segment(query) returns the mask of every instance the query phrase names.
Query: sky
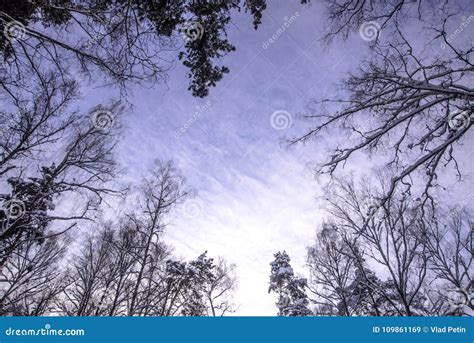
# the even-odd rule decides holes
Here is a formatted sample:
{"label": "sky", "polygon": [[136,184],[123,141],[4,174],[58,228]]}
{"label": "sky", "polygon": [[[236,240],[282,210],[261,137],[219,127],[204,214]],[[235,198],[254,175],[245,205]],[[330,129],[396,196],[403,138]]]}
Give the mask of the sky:
{"label": "sky", "polygon": [[[237,315],[274,315],[276,311],[274,295],[268,295],[269,264],[277,250],[286,250],[292,259],[296,273],[304,273],[306,247],[311,244],[321,217],[316,197],[320,187],[309,172],[308,164],[313,158],[310,147],[287,149],[285,140],[302,132],[308,125],[297,118],[313,96],[331,92],[331,83],[351,67],[354,57],[343,50],[336,49],[324,51],[319,40],[322,34],[323,24],[320,6],[301,7],[295,2],[270,3],[257,32],[252,28],[250,16],[243,14],[235,16],[228,38],[238,50],[223,59],[223,63],[231,70],[205,100],[193,98],[187,88],[184,68],[175,68],[166,87],[135,91],[133,99],[134,113],[126,124],[126,135],[121,144],[123,165],[141,175],[152,166],[153,159],[173,159],[187,179],[189,185],[198,190],[197,196],[184,205],[167,231],[165,240],[174,246],[176,254],[186,258],[194,258],[206,249],[210,256],[222,256],[228,261],[237,265],[238,287],[235,299],[238,306]],[[281,113],[282,123],[280,131],[272,126],[271,115]],[[288,25],[283,34],[278,35],[277,30],[284,26],[286,20]],[[267,41],[274,35],[278,36],[272,44]]]}
{"label": "sky", "polygon": [[[325,157],[323,152],[333,137],[289,148],[285,140],[307,131],[310,124],[301,119],[301,114],[312,105],[312,99],[337,95],[336,83],[356,68],[368,50],[368,43],[355,34],[346,41],[327,47],[320,41],[325,29],[325,14],[321,3],[302,6],[296,1],[270,1],[258,31],[253,30],[251,15],[243,13],[236,13],[229,31],[229,40],[238,49],[223,59],[223,63],[231,69],[205,99],[194,98],[187,89],[186,70],[179,63],[169,72],[169,82],[153,87],[132,89],[130,99],[132,110],[124,119],[123,137],[118,147],[118,159],[125,170],[124,179],[131,181],[141,178],[152,168],[154,160],[173,160],[187,180],[187,184],[198,191],[197,195],[186,203],[175,213],[165,234],[165,241],[173,246],[175,256],[192,259],[207,250],[210,256],[223,256],[228,262],[237,264],[238,288],[235,298],[238,315],[276,315],[275,296],[268,294],[270,267],[274,252],[285,249],[290,256],[295,273],[305,276],[305,262],[306,248],[312,244],[317,230],[325,215],[320,200],[322,181],[314,178],[308,167],[311,163]],[[103,93],[91,89],[84,97],[100,102]]]}

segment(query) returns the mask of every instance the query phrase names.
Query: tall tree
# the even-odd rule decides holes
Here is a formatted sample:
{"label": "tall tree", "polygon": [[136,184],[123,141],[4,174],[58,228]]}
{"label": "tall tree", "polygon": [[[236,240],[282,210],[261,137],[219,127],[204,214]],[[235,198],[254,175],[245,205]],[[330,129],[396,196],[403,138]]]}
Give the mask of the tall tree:
{"label": "tall tree", "polygon": [[97,236],[90,236],[82,244],[81,254],[75,257],[72,264],[63,279],[64,287],[63,291],[57,302],[58,306],[57,311],[68,316],[88,316],[105,314],[102,307],[104,302],[104,298],[111,292],[112,281],[117,277],[112,258],[113,231],[108,227],[103,230],[101,230]]}
{"label": "tall tree", "polygon": [[237,285],[237,279],[235,274],[236,264],[229,264],[222,258],[218,258],[214,268],[214,277],[205,284],[205,291],[207,299],[208,315],[215,316],[223,316],[229,312],[234,312],[232,297]]}
{"label": "tall tree", "polygon": [[8,262],[0,268],[0,315],[19,316],[34,316],[49,315],[54,307],[54,301],[57,295],[62,291],[63,285],[59,278],[61,274],[61,267],[66,250],[67,240],[63,237],[59,237],[55,236],[42,243],[37,240],[28,240],[15,247],[12,251]]}
{"label": "tall tree", "polygon": [[385,270],[394,286],[396,291],[396,298],[393,302],[391,297],[384,289],[380,289],[387,301],[392,301],[393,308],[397,310],[400,315],[412,315],[417,314],[421,291],[428,269],[428,262],[429,256],[423,239],[418,233],[423,230],[422,207],[419,202],[412,200],[408,192],[393,197],[382,206],[373,199],[380,198],[380,194],[371,194],[367,191],[368,185],[362,185],[363,191],[358,191],[353,181],[342,181],[334,185],[334,190],[328,198],[331,205],[329,211],[337,221],[337,225],[350,234],[366,249],[362,252],[357,251],[357,246],[349,243],[348,248],[352,249],[353,254],[362,264],[361,255],[376,263]]}
{"label": "tall tree", "polygon": [[281,316],[309,316],[313,315],[312,311],[308,308],[309,302],[306,292],[306,279],[296,277],[290,264],[290,259],[287,253],[285,251],[274,254],[275,260],[270,263],[271,269],[269,292],[275,292],[278,296],[277,306],[279,310],[278,315]]}
{"label": "tall tree", "polygon": [[[319,138],[325,131],[344,133],[352,138],[332,148],[328,159],[318,166],[317,172],[333,174],[338,167],[353,159],[357,152],[367,151],[378,157],[392,173],[386,192],[381,199],[382,203],[388,200],[404,184],[421,182],[422,187],[413,187],[413,192],[418,190],[424,204],[432,202],[431,189],[440,183],[438,174],[449,165],[461,181],[463,172],[459,167],[458,158],[463,155],[467,140],[472,134],[474,90],[470,81],[474,71],[472,59],[472,44],[464,44],[469,37],[460,37],[454,43],[447,33],[457,29],[454,19],[463,13],[462,4],[441,3],[441,12],[433,4],[417,0],[384,2],[377,1],[335,0],[327,3],[329,14],[329,32],[326,37],[329,42],[338,37],[348,38],[349,33],[358,30],[362,38],[371,42],[370,55],[364,61],[358,71],[342,82],[345,96],[333,99],[315,99],[322,106],[306,115],[315,125],[306,134],[292,140],[292,144]],[[415,40],[402,23],[410,20],[429,27]],[[429,48],[433,46],[440,46],[439,50]]]}
{"label": "tall tree", "polygon": [[319,305],[319,309],[331,309],[331,313],[336,313],[339,315],[351,315],[355,309],[350,303],[350,299],[349,287],[354,277],[355,262],[348,251],[343,251],[346,249],[344,241],[340,237],[334,224],[326,223],[318,234],[316,244],[308,249],[307,261],[311,274],[311,280],[315,287],[313,291],[317,298],[312,301]]}
{"label": "tall tree", "polygon": [[473,237],[474,227],[473,218],[466,209],[453,208],[446,210],[437,207],[435,213],[431,213],[430,219],[425,221],[420,235],[425,239],[425,243],[430,256],[429,267],[433,280],[424,288],[427,299],[425,303],[429,315],[465,315],[474,312],[474,283],[473,279],[474,271]]}
{"label": "tall tree", "polygon": [[190,191],[186,188],[184,180],[170,162],[166,163],[157,162],[150,176],[144,180],[138,191],[134,210],[125,214],[118,222],[119,230],[114,230],[112,223],[103,225],[98,231],[98,235],[92,235],[85,241],[85,248],[76,257],[65,278],[64,292],[58,297],[57,310],[60,314],[73,315],[118,315],[141,316],[167,316],[184,315],[188,316],[223,315],[232,309],[231,294],[235,287],[235,276],[233,276],[233,266],[229,266],[221,258],[217,264],[203,252],[196,260],[188,262],[173,259],[169,248],[163,241],[163,233],[168,224],[168,216],[173,209],[189,195]]}
{"label": "tall tree", "polygon": [[144,288],[147,284],[147,279],[152,279],[153,275],[156,271],[154,267],[154,260],[160,257],[162,249],[161,235],[166,226],[166,216],[175,206],[181,202],[188,196],[190,191],[185,188],[184,183],[184,179],[178,174],[170,162],[162,164],[158,161],[150,177],[144,180],[141,188],[141,198],[138,199],[137,206],[138,213],[129,215],[130,224],[138,233],[138,239],[137,243],[141,248],[138,252],[138,261],[137,274],[129,301],[128,315],[134,315],[140,312],[145,292]]}
{"label": "tall tree", "polygon": [[[97,316],[114,315],[155,316],[188,316],[223,315],[232,309],[231,296],[235,281],[231,277],[228,269],[222,268],[227,265],[223,260],[217,265],[204,252],[196,259],[189,262],[173,259],[167,247],[162,244],[153,248],[156,253],[150,253],[146,271],[140,276],[141,265],[140,246],[135,239],[138,238],[137,232],[124,227],[118,234],[106,226],[100,230],[98,235],[89,237],[83,249],[63,278],[62,291],[55,299],[55,306],[49,312],[73,316],[93,315]],[[136,285],[140,280],[140,289],[136,292]],[[132,313],[131,306],[136,296]]]}

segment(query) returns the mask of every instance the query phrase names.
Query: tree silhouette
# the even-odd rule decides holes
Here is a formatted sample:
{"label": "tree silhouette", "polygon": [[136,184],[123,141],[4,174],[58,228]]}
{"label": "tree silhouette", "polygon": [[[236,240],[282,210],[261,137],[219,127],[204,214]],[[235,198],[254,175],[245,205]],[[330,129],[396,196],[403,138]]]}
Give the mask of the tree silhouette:
{"label": "tree silhouette", "polygon": [[262,14],[266,7],[266,0],[201,1],[187,0],[168,1],[108,0],[97,2],[64,0],[52,1],[20,1],[0,3],[0,49],[1,61],[13,81],[46,68],[52,68],[62,75],[69,74],[71,63],[87,76],[96,78],[96,70],[103,72],[110,80],[123,86],[129,81],[142,83],[163,81],[167,80],[167,72],[172,65],[173,57],[170,52],[179,51],[178,57],[189,70],[190,88],[194,96],[205,97],[229,69],[218,64],[220,59],[236,48],[227,40],[227,30],[234,12],[244,10],[251,13],[255,30],[261,22]]}
{"label": "tree silhouette", "polygon": [[[423,1],[414,0],[390,2],[344,0],[328,2],[328,33],[325,41],[332,41],[339,37],[346,38],[352,31],[358,31],[362,39],[369,41],[370,55],[364,60],[359,69],[342,82],[344,96],[331,99],[316,99],[319,107],[305,116],[314,126],[305,134],[291,140],[291,144],[317,139],[326,132],[337,132],[349,135],[350,139],[331,148],[328,159],[318,165],[315,172],[333,174],[359,152],[364,151],[381,159],[385,168],[391,172],[386,191],[381,200],[382,204],[395,194],[396,190],[404,185],[419,183],[423,186],[418,191],[425,205],[432,202],[432,188],[440,185],[438,176],[441,170],[447,170],[450,166],[460,181],[463,175],[457,160],[465,153],[463,146],[472,131],[474,107],[474,90],[470,81],[474,71],[472,58],[473,46],[462,41],[451,42],[447,35],[450,19],[463,12],[456,4],[443,3],[441,11]],[[403,28],[403,23],[412,19],[428,26],[418,42]]]}
{"label": "tree silhouette", "polygon": [[306,292],[306,279],[296,277],[290,264],[290,258],[284,250],[283,252],[274,253],[275,260],[270,263],[271,269],[269,292],[275,292],[278,296],[277,306],[279,310],[278,315],[281,316],[309,316],[313,315],[312,311],[308,308],[309,302]]}

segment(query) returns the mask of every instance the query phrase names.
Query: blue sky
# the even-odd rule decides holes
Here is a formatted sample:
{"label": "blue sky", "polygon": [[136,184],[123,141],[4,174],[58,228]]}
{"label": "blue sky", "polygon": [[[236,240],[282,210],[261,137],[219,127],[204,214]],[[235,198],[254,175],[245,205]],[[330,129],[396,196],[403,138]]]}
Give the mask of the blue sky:
{"label": "blue sky", "polygon": [[[128,118],[126,136],[121,145],[124,165],[136,172],[143,172],[152,165],[153,158],[174,159],[192,187],[198,189],[198,195],[184,207],[183,213],[178,213],[167,233],[167,239],[175,248],[176,254],[192,259],[205,249],[212,256],[220,255],[237,264],[239,283],[236,300],[239,305],[238,315],[275,315],[274,297],[267,293],[270,263],[276,250],[286,249],[292,258],[295,270],[303,270],[306,248],[314,236],[320,213],[315,196],[318,192],[318,185],[307,169],[307,165],[313,157],[314,147],[287,149],[283,140],[302,132],[308,125],[297,118],[314,94],[331,94],[331,83],[351,67],[352,61],[344,50],[334,49],[324,52],[319,41],[323,29],[320,6],[301,7],[295,2],[270,3],[259,29],[254,32],[249,15],[239,15],[235,18],[228,39],[236,45],[237,51],[223,59],[230,71],[206,99],[194,99],[187,90],[187,81],[184,75],[185,70],[179,66],[171,73],[167,87],[134,91],[134,115]],[[291,115],[291,126],[282,130],[275,130],[271,124],[271,114],[279,109]],[[263,44],[291,19],[291,25],[265,50]],[[334,66],[334,58],[343,65]]]}
{"label": "blue sky", "polygon": [[[334,96],[338,92],[335,83],[355,69],[367,51],[367,43],[355,34],[347,42],[325,47],[320,40],[325,29],[324,8],[320,3],[302,7],[297,1],[277,1],[268,3],[261,27],[254,32],[250,15],[241,12],[235,16],[229,32],[229,39],[238,49],[222,60],[231,70],[205,100],[194,98],[187,89],[186,70],[177,62],[167,83],[150,89],[136,87],[131,94],[132,112],[124,118],[124,136],[119,145],[118,157],[125,170],[125,179],[132,182],[144,175],[152,167],[154,159],[173,160],[185,176],[190,186],[198,190],[198,194],[176,213],[166,233],[166,241],[174,246],[176,255],[192,259],[205,250],[212,256],[222,256],[230,262],[236,263],[239,286],[236,296],[237,315],[276,315],[275,298],[267,293],[271,259],[274,252],[285,249],[292,259],[295,272],[304,272],[306,247],[311,244],[317,228],[325,214],[317,197],[321,192],[321,184],[313,178],[307,167],[310,162],[324,159],[325,147],[337,137],[329,137],[305,146],[287,147],[284,139],[306,132],[310,124],[300,119],[300,114],[311,105],[311,99]],[[272,125],[271,118],[274,111],[281,111],[291,118],[291,126],[278,131]],[[83,95],[93,102],[99,102],[104,95],[102,91],[90,90]],[[284,33],[277,33],[284,26]],[[273,43],[268,40],[275,35]]]}

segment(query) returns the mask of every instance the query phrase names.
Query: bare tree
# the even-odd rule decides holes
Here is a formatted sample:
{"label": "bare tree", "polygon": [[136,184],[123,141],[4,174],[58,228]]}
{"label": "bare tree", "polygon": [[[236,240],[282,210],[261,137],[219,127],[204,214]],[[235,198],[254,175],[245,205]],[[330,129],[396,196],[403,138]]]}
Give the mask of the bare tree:
{"label": "bare tree", "polygon": [[58,311],[69,316],[87,316],[99,314],[101,310],[101,304],[109,290],[109,286],[115,275],[111,258],[112,251],[111,247],[112,243],[113,233],[110,228],[106,228],[100,231],[98,237],[90,236],[83,244],[81,255],[75,257],[73,261],[73,265],[64,277],[64,281],[65,287],[60,299]]}
{"label": "bare tree", "polygon": [[234,312],[232,299],[231,297],[237,286],[237,282],[235,272],[235,264],[229,264],[222,258],[218,258],[217,263],[214,269],[214,277],[205,285],[206,289],[206,293],[209,310],[208,315],[215,316],[223,316],[229,312]]}
{"label": "bare tree", "polygon": [[142,199],[138,201],[137,209],[139,214],[129,216],[130,221],[138,233],[138,240],[141,249],[139,251],[137,276],[134,280],[134,286],[129,301],[128,315],[134,315],[139,312],[146,293],[144,289],[148,284],[147,279],[152,279],[155,272],[155,259],[161,258],[161,235],[166,226],[166,215],[178,204],[187,197],[190,191],[184,188],[184,180],[176,171],[170,162],[163,164],[158,162],[149,179],[144,180],[141,191]]}
{"label": "bare tree", "polygon": [[[382,315],[466,314],[471,305],[472,279],[472,255],[467,248],[471,226],[469,216],[443,214],[432,188],[441,185],[439,175],[453,170],[458,180],[463,181],[463,172],[457,160],[468,153],[463,147],[472,136],[474,90],[471,86],[473,73],[472,45],[460,37],[454,40],[451,31],[459,35],[469,22],[455,21],[463,11],[463,3],[455,4],[446,1],[434,4],[416,0],[381,1],[334,0],[326,3],[328,11],[328,31],[324,39],[328,44],[339,37],[347,39],[354,30],[370,45],[370,53],[358,70],[342,82],[343,97],[332,99],[317,99],[320,108],[304,116],[316,125],[304,135],[292,139],[291,144],[317,139],[326,132],[345,133],[350,137],[330,150],[329,159],[318,165],[316,172],[329,174],[335,183],[327,198],[331,220],[338,238],[333,242],[319,240],[320,247],[312,247],[309,252],[310,267],[315,274],[316,283],[330,287],[317,298],[334,297],[336,301],[322,303],[321,308],[331,314],[339,307],[357,312],[357,306],[343,306],[354,300],[353,293],[357,291],[356,304],[364,300],[363,313]],[[369,183],[363,183],[361,191],[350,181],[340,181],[335,173],[360,152],[367,152],[381,162],[388,176],[381,177],[381,188],[373,193]],[[402,24],[410,21],[424,26],[423,33],[415,38]],[[454,306],[447,293],[454,288],[464,306]],[[354,273],[338,273],[348,263],[355,265]],[[325,255],[317,254],[326,248],[332,253]],[[350,292],[349,301],[340,295]],[[344,275],[339,280],[334,275]],[[368,267],[378,270],[375,274]]]}
{"label": "bare tree", "polygon": [[411,200],[410,185],[406,185],[405,192],[395,194],[382,205],[380,200],[384,194],[383,181],[378,182],[383,186],[378,190],[374,189],[374,183],[362,182],[359,187],[351,180],[335,179],[335,183],[328,187],[326,197],[329,204],[330,221],[324,224],[317,236],[316,243],[308,249],[308,265],[311,275],[310,289],[314,296],[311,300],[317,305],[316,314],[328,315],[472,315],[473,306],[472,301],[474,293],[472,277],[473,270],[472,237],[472,219],[468,211],[461,209],[445,210],[440,202],[434,201],[427,212],[420,199]]}
{"label": "bare tree", "polygon": [[[359,267],[366,261],[373,264],[384,271],[390,287],[374,287],[374,290],[379,291],[384,300],[389,302],[393,311],[400,315],[411,315],[420,314],[421,308],[422,294],[421,290],[427,277],[429,254],[424,240],[419,234],[424,226],[420,201],[411,201],[408,191],[392,197],[382,205],[376,199],[380,199],[381,195],[362,193],[356,189],[353,181],[341,181],[333,187],[333,192],[328,198],[330,205],[329,211],[338,227],[347,234],[343,236],[347,247],[351,252]],[[365,274],[365,281],[370,283],[370,277]],[[360,268],[360,272],[365,273],[365,268]],[[366,184],[363,188],[368,189]],[[391,289],[395,291],[393,295]]]}
{"label": "bare tree", "polygon": [[[136,316],[170,316],[183,315],[190,316],[217,315],[222,316],[232,310],[231,294],[235,287],[235,278],[232,274],[233,266],[228,267],[223,259],[216,266],[212,258],[208,258],[205,253],[188,263],[171,259],[168,249],[163,245],[154,245],[148,255],[149,260],[144,271],[140,274],[142,263],[140,252],[143,248],[137,244],[139,236],[137,232],[125,227],[117,234],[108,226],[100,230],[98,235],[89,237],[84,250],[74,258],[74,262],[64,277],[62,292],[56,298],[56,307],[51,311],[62,315],[79,316],[129,315],[131,304],[135,304],[132,314]],[[137,292],[136,287],[138,281],[142,281]]]}
{"label": "bare tree", "polygon": [[[163,241],[162,236],[166,227],[169,213],[191,193],[185,186],[184,180],[170,162],[166,163],[157,162],[150,176],[144,179],[134,202],[135,207],[126,213],[116,224],[108,223],[99,227],[97,235],[90,235],[85,244],[85,248],[75,255],[74,260],[65,277],[63,292],[57,297],[56,310],[59,314],[72,315],[100,315],[161,316],[189,315],[193,316],[210,315],[223,315],[232,310],[231,294],[235,287],[234,265],[228,266],[224,260],[220,259],[217,265],[203,253],[195,260],[188,262],[172,259],[170,249]],[[113,229],[117,225],[119,229]]]}
{"label": "bare tree", "polygon": [[323,311],[327,314],[335,313],[339,315],[353,315],[352,308],[355,307],[350,304],[348,289],[354,277],[355,262],[350,253],[345,251],[345,244],[340,237],[334,224],[325,223],[317,236],[316,242],[313,246],[308,248],[307,260],[311,275],[311,280],[314,287],[309,288],[317,298],[311,300],[317,305],[319,314]]}
{"label": "bare tree", "polygon": [[73,82],[61,82],[57,74],[42,75],[40,85],[30,85],[30,92],[25,94],[18,93],[14,88],[8,94],[4,100],[12,100],[9,107],[7,101],[0,111],[0,116],[2,127],[0,134],[0,146],[2,155],[0,161],[0,176],[7,177],[13,172],[20,175],[22,166],[26,160],[31,161],[39,160],[42,151],[59,141],[62,134],[68,130],[79,118],[66,112],[68,107],[75,99],[77,95],[77,84]]}
{"label": "bare tree", "polygon": [[[30,274],[43,275],[47,261],[39,262],[29,255],[34,253],[41,258],[49,254],[53,266],[57,261],[59,253],[52,254],[60,235],[77,226],[78,222],[92,220],[92,215],[99,207],[105,195],[117,194],[118,190],[108,182],[116,176],[116,164],[113,158],[113,151],[119,130],[119,119],[122,109],[119,103],[92,108],[91,113],[70,112],[70,106],[77,96],[77,86],[75,82],[62,80],[56,73],[38,73],[41,82],[22,93],[7,93],[7,99],[12,101],[0,110],[0,119],[3,125],[0,134],[0,146],[2,153],[0,160],[0,181],[2,189],[0,196],[0,268],[17,272],[1,282],[1,295],[10,302],[9,307],[26,307],[26,302],[20,297],[10,297],[8,282],[13,278],[20,277],[25,273],[18,266],[28,266]],[[45,299],[42,303],[50,303],[62,285],[55,278],[56,272],[51,272],[51,278],[46,278],[42,287]],[[72,201],[78,202],[73,209],[66,211],[60,202],[67,204]],[[35,310],[25,309],[26,313],[45,313],[46,308]],[[115,126],[107,126],[107,119],[115,120]],[[40,296],[32,293],[31,301]],[[50,288],[46,286],[48,280]]]}
{"label": "bare tree", "polygon": [[429,266],[432,280],[424,287],[427,299],[425,303],[428,314],[441,315],[465,315],[474,310],[474,282],[472,277],[474,270],[474,255],[471,247],[472,243],[473,222],[472,218],[466,210],[454,209],[443,211],[437,207],[436,213],[431,213],[430,220],[425,221],[425,225],[420,233],[426,241],[427,249],[430,255]]}
{"label": "bare tree", "polygon": [[56,297],[62,290],[62,284],[59,278],[61,274],[61,265],[65,252],[67,243],[64,237],[54,237],[43,243],[33,240],[29,240],[18,246],[12,251],[9,262],[0,269],[0,315],[29,316],[37,316],[49,314],[54,306],[53,302]]}
{"label": "bare tree", "polygon": [[[374,0],[361,1],[353,0],[332,0],[326,2],[328,17],[327,21],[329,25],[328,30],[324,38],[327,43],[338,37],[347,39],[351,31],[358,30],[364,23],[371,22],[375,22],[379,23],[380,29],[389,29],[394,22],[402,22],[409,19],[415,18],[422,19],[421,11],[430,6],[418,0],[401,0],[391,1],[384,3]],[[446,0],[443,5],[446,6],[447,2]]]}
{"label": "bare tree", "polygon": [[[133,209],[120,222],[121,229],[115,234],[111,228],[105,227],[97,238],[92,237],[88,240],[86,249],[76,263],[69,278],[72,283],[65,289],[62,313],[74,315],[112,315],[123,314],[132,316],[155,315],[161,308],[156,307],[162,296],[164,285],[165,262],[170,253],[162,241],[162,234],[167,225],[166,217],[171,210],[189,194],[184,187],[184,179],[178,175],[171,162],[165,163],[157,162],[151,176],[143,181]],[[67,308],[73,306],[72,312]]]}
{"label": "bare tree", "polygon": [[[130,293],[133,286],[133,282],[135,267],[138,256],[137,251],[141,248],[136,244],[137,232],[129,226],[127,221],[119,223],[120,228],[114,241],[113,239],[111,265],[112,269],[108,277],[111,287],[108,297],[104,296],[108,294],[103,292],[104,299],[100,302],[100,306],[97,307],[96,315],[110,315],[108,316],[125,315],[127,312],[127,298]],[[105,309],[103,312],[101,308]]]}
{"label": "bare tree", "polygon": [[[375,32],[370,57],[365,60],[359,71],[345,80],[341,86],[349,97],[317,100],[321,105],[320,110],[305,115],[309,120],[315,122],[315,126],[303,136],[292,139],[292,144],[318,138],[325,131],[347,133],[352,138],[331,150],[330,157],[317,168],[318,172],[333,174],[337,168],[349,161],[357,152],[365,150],[376,154],[393,173],[381,202],[387,201],[402,184],[421,178],[424,186],[421,192],[423,203],[433,201],[429,189],[438,184],[437,174],[448,165],[452,165],[458,177],[462,180],[462,172],[458,166],[457,158],[463,153],[462,146],[471,134],[474,94],[471,82],[474,69],[472,62],[472,45],[454,44],[447,36],[447,23],[459,10],[445,2],[441,12],[422,1],[393,1],[386,5],[377,1],[363,1],[346,0],[342,1],[330,1],[328,5],[331,28],[327,38],[331,39],[341,35],[345,38],[353,29],[363,29],[363,24],[372,23]],[[413,17],[420,19],[430,14],[430,29],[425,30],[426,35],[414,42],[401,27],[400,22]],[[433,57],[433,50],[427,50],[427,45],[444,44],[446,48],[440,49]]]}

